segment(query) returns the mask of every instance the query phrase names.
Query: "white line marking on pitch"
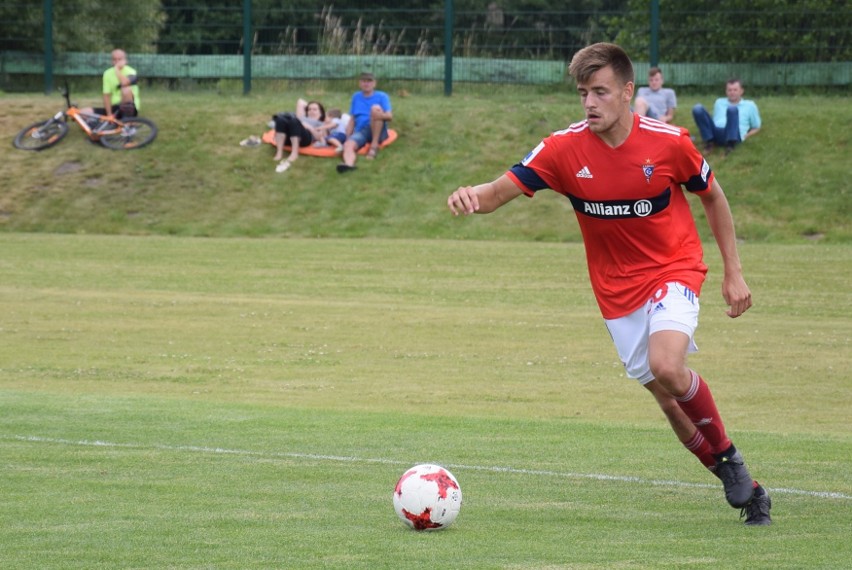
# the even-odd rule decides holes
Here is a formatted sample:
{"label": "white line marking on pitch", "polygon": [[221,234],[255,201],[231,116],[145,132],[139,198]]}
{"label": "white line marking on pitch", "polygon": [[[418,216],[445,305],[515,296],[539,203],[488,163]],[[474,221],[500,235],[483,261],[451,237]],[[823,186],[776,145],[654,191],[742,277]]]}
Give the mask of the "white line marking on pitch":
{"label": "white line marking on pitch", "polygon": [[[200,453],[321,460],[325,461],[398,465],[409,465],[410,462],[380,458],[371,458],[288,452],[262,452],[247,450],[230,449],[215,447],[154,444],[149,445],[86,440],[73,440],[35,436],[0,436],[1,439],[80,446],[117,448],[154,449],[166,451],[184,451]],[[717,485],[684,482],[680,481],[647,479],[638,477],[588,473],[578,473],[494,466],[478,466],[446,463],[445,468],[538,476],[625,482],[656,486],[716,489]],[[808,496],[829,499],[852,499],[852,495],[837,492],[811,491],[799,489],[767,487],[773,493]]]}

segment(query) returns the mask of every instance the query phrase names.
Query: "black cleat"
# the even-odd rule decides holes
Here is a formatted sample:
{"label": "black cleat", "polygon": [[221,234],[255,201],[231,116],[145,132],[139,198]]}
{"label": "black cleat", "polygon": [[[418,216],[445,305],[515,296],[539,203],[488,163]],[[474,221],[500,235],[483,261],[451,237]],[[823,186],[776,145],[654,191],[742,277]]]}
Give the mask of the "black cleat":
{"label": "black cleat", "polygon": [[745,517],[744,525],[752,526],[766,526],[771,525],[771,519],[770,515],[771,505],[771,498],[764,488],[758,484],[754,491],[753,499],[741,510],[740,518]]}
{"label": "black cleat", "polygon": [[744,463],[742,456],[732,445],[728,451],[718,456],[715,470],[715,474],[720,478],[723,483],[727,502],[734,508],[745,508],[752,500],[754,493],[754,486],[753,481]]}

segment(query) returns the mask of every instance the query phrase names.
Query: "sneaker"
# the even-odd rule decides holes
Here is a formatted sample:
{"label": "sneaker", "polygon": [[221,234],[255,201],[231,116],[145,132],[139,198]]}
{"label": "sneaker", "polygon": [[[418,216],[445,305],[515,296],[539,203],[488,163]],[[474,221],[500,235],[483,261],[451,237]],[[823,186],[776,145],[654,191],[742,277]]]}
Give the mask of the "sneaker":
{"label": "sneaker", "polygon": [[754,491],[753,498],[741,511],[740,518],[745,517],[744,525],[752,526],[766,526],[771,524],[770,509],[771,511],[771,498],[764,488],[758,484]]}
{"label": "sneaker", "polygon": [[357,168],[354,166],[350,166],[343,163],[339,163],[336,167],[337,172],[341,174],[347,173],[355,170]]}
{"label": "sneaker", "polygon": [[714,143],[711,141],[709,141],[704,143],[703,152],[706,154],[711,154],[714,149]]}
{"label": "sneaker", "polygon": [[717,461],[715,473],[723,483],[727,501],[733,508],[745,508],[750,502],[754,494],[754,488],[753,481],[744,463],[743,457],[732,445],[726,452],[716,457]]}
{"label": "sneaker", "polygon": [[734,143],[727,143],[725,147],[724,155],[727,156],[732,152],[734,151],[735,145]]}

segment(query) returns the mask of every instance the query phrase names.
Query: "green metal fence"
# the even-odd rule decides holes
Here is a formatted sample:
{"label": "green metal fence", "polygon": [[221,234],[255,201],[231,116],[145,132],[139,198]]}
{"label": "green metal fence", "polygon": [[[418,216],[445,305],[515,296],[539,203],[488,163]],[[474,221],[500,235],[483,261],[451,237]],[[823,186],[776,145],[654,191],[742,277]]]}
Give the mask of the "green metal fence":
{"label": "green metal fence", "polygon": [[44,76],[45,91],[52,91],[55,76],[99,76],[111,63],[107,52],[112,47],[125,47],[136,70],[145,78],[192,79],[217,78],[241,79],[246,93],[256,79],[343,79],[369,69],[384,79],[442,82],[448,95],[456,83],[558,84],[566,81],[567,62],[576,50],[594,41],[616,41],[627,47],[635,62],[638,83],[642,83],[649,65],[660,64],[670,85],[718,86],[734,74],[751,86],[849,86],[852,71],[852,10],[847,2],[816,1],[833,7],[829,15],[822,6],[804,8],[798,4],[761,6],[770,0],[751,0],[755,8],[720,11],[714,3],[697,0],[614,0],[606,2],[578,1],[561,10],[501,9],[505,2],[410,2],[406,8],[375,0],[366,7],[364,0],[338,0],[334,7],[321,2],[244,0],[240,1],[147,0],[149,21],[134,21],[125,29],[123,20],[111,20],[107,26],[91,25],[100,11],[89,12],[80,21],[76,2],[0,0],[0,85],[14,81],[15,76]]}
{"label": "green metal fence", "polygon": [[[356,70],[371,70],[383,79],[443,82],[447,76],[445,57],[388,56],[335,56],[300,55],[296,56],[251,56],[251,79],[331,79],[352,77]],[[669,85],[720,86],[732,75],[741,78],[747,85],[764,86],[848,86],[852,77],[852,63],[836,63],[747,64],[662,63]],[[527,84],[557,84],[566,81],[566,62],[454,57],[452,61],[452,82]],[[130,59],[141,76],[148,78],[190,79],[245,78],[246,61],[243,56],[131,54]],[[55,56],[52,67],[56,76],[100,76],[111,63],[108,54],[84,53],[63,53]],[[7,51],[0,53],[0,75],[37,75],[45,72],[43,54]],[[642,82],[649,66],[648,62],[637,61],[634,66],[638,82]]]}

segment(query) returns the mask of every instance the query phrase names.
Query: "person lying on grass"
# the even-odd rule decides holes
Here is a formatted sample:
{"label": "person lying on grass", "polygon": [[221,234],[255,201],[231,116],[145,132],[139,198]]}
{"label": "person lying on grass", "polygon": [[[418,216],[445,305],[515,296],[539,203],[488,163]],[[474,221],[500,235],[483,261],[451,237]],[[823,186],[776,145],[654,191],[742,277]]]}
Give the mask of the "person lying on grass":
{"label": "person lying on grass", "polygon": [[[326,115],[324,106],[318,101],[306,101],[300,98],[297,102],[295,114],[290,112],[280,113],[273,116],[275,135],[274,139],[276,150],[273,160],[279,163],[276,168],[276,172],[284,172],[298,159],[300,148],[310,146],[316,141],[324,141],[326,134]],[[290,155],[284,160],[284,146],[290,146]]]}

